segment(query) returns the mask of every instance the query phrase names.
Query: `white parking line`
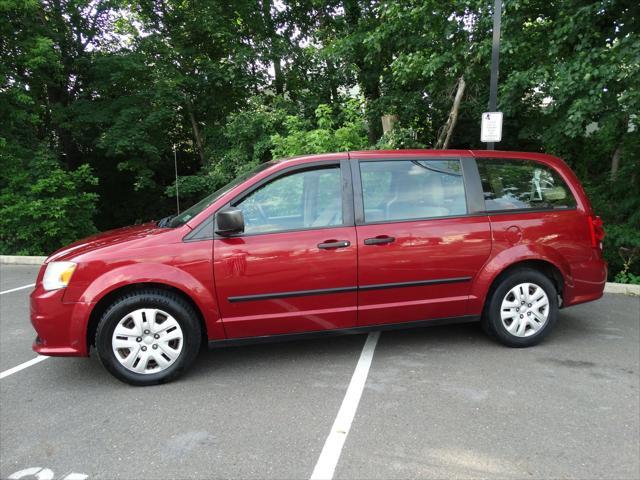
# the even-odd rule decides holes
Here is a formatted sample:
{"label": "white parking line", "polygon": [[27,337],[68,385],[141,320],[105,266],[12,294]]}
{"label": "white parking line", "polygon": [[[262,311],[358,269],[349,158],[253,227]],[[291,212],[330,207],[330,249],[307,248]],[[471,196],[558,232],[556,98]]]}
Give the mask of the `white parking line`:
{"label": "white parking line", "polygon": [[30,288],[35,286],[35,284],[30,284],[8,290],[2,291],[0,293],[0,295],[6,294],[25,289]]}
{"label": "white parking line", "polygon": [[41,362],[51,357],[45,356],[40,355],[36,357],[15,367],[11,368],[0,373],[0,380],[4,378],[20,371]]}
{"label": "white parking line", "polygon": [[310,480],[332,480],[343,446],[350,429],[353,420],[364,388],[380,332],[369,333],[342,403],[315,467]]}

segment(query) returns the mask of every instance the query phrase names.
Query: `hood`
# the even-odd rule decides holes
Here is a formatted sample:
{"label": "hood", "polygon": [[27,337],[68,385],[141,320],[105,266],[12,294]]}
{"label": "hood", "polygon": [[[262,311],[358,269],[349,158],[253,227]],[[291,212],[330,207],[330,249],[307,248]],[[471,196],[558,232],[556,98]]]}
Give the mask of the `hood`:
{"label": "hood", "polygon": [[65,260],[71,260],[81,255],[100,249],[111,246],[125,243],[154,236],[173,231],[173,229],[158,227],[156,221],[143,224],[125,227],[104,232],[82,239],[62,248],[58,250],[48,257],[45,263],[52,261]]}

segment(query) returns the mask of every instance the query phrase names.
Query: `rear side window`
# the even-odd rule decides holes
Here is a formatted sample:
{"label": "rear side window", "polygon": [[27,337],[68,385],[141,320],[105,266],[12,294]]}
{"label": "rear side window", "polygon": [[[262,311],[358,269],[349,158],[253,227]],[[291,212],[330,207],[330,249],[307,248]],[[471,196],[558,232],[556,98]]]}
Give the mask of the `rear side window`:
{"label": "rear side window", "polygon": [[461,166],[458,160],[404,160],[400,161],[378,161],[360,162],[360,167],[362,182],[365,222],[377,222],[407,220],[467,214],[467,210]]}
{"label": "rear side window", "polygon": [[533,161],[523,160],[479,159],[477,162],[483,188],[486,210],[491,211],[521,209],[560,208],[571,208],[576,206],[575,200],[570,190],[557,172],[551,168]]}

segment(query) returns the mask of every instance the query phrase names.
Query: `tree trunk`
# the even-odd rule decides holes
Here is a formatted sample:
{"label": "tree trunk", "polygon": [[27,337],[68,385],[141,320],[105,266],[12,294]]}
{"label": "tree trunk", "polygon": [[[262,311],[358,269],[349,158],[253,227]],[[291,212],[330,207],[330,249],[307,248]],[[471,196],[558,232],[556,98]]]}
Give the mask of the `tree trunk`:
{"label": "tree trunk", "polygon": [[465,90],[466,84],[463,75],[458,80],[457,85],[457,89],[451,111],[445,124],[440,133],[434,149],[448,149],[452,135],[455,128],[458,116],[460,104]]}
{"label": "tree trunk", "polygon": [[620,163],[621,151],[621,147],[622,146],[618,145],[612,157],[611,162],[611,180],[614,180],[616,176],[619,169]]}
{"label": "tree trunk", "polygon": [[386,134],[392,131],[399,118],[398,117],[397,115],[383,115],[381,118],[382,124],[383,134]]}
{"label": "tree trunk", "polygon": [[206,160],[206,155],[205,157],[203,142],[199,127],[197,122],[193,111],[193,107],[189,99],[187,102],[187,110],[189,117],[196,145],[197,150],[201,161],[201,165],[204,165]]}
{"label": "tree trunk", "polygon": [[279,56],[273,54],[272,58],[272,62],[274,66],[275,81],[274,82],[275,86],[276,94],[281,95],[284,93],[284,80],[282,70],[281,60]]}
{"label": "tree trunk", "polygon": [[[59,147],[61,159],[69,170],[73,170],[79,167],[83,162],[84,158],[71,130],[50,114],[53,109],[58,109],[64,111],[75,101],[79,86],[82,80],[81,73],[77,68],[76,62],[81,62],[81,57],[84,53],[84,49],[81,44],[76,44],[70,29],[65,28],[64,33],[57,38],[57,46],[60,51],[62,70],[61,75],[55,79],[47,79],[45,82],[43,103],[47,104],[47,110],[45,117],[47,123],[46,130],[55,132],[56,139],[51,142],[55,147]],[[64,26],[71,21],[66,16],[60,0],[54,0],[48,9],[42,6],[38,11],[38,20],[45,29],[55,28],[55,26]],[[70,79],[73,73],[77,76],[73,87],[70,86]],[[48,26],[49,21],[54,27]]]}
{"label": "tree trunk", "polygon": [[[351,60],[358,68],[357,79],[365,99],[365,105],[368,133],[368,141],[370,145],[375,145],[382,134],[381,122],[379,120],[379,114],[374,110],[373,106],[380,97],[380,79],[382,62],[370,61],[366,59],[366,51],[364,47],[361,43],[356,43],[353,47],[351,54]],[[358,31],[360,27],[359,23],[363,15],[361,7],[357,0],[345,0],[344,7],[348,33],[350,34]]]}
{"label": "tree trunk", "polygon": [[[69,170],[73,170],[79,167],[82,163],[83,157],[74,138],[72,133],[69,129],[52,119],[48,112],[49,121],[51,122],[50,128],[55,132],[57,139],[57,143],[61,150],[61,155],[62,159]],[[67,86],[66,83],[62,85],[47,85],[46,90],[46,102],[50,109],[57,108],[66,109],[70,103]]]}
{"label": "tree trunk", "polygon": [[330,102],[337,103],[338,101],[338,91],[335,80],[335,76],[336,70],[334,65],[331,59],[327,59],[326,62],[327,68],[327,72],[329,87],[329,96]]}
{"label": "tree trunk", "polygon": [[280,41],[271,13],[271,8],[272,4],[271,0],[262,0],[262,16],[269,50],[269,58],[273,65],[274,69],[274,86],[277,94],[280,95],[284,93],[284,81],[282,69],[281,57],[279,53],[279,45]]}
{"label": "tree trunk", "polygon": [[379,80],[377,77],[373,79],[368,75],[364,75],[359,75],[361,85],[364,87],[365,106],[367,119],[368,135],[368,140],[370,145],[375,145],[381,136],[381,123],[379,122],[379,118],[372,105],[380,98]]}

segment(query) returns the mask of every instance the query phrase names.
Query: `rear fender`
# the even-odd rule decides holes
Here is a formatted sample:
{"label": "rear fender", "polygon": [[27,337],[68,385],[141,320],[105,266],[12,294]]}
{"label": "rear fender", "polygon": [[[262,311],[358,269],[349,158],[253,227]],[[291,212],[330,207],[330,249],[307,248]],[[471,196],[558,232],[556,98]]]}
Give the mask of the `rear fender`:
{"label": "rear fender", "polygon": [[474,280],[470,293],[468,314],[477,315],[481,314],[491,286],[498,276],[507,269],[519,263],[532,260],[543,261],[555,266],[561,273],[565,287],[573,288],[573,279],[568,262],[554,249],[548,246],[533,244],[520,244],[504,250],[490,258]]}

